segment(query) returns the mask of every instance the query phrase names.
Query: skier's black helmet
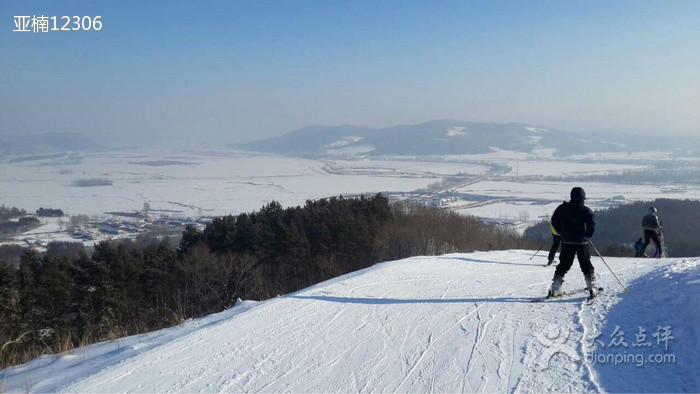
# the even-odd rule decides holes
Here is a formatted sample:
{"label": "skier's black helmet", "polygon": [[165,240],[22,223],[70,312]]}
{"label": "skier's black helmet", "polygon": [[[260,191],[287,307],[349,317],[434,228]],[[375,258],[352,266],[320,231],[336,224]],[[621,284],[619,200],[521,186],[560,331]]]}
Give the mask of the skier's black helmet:
{"label": "skier's black helmet", "polygon": [[586,198],[586,194],[583,188],[579,187],[573,187],[570,193],[570,196],[572,201],[584,201]]}
{"label": "skier's black helmet", "polygon": [[657,209],[656,208],[652,206],[652,207],[649,208],[649,212],[653,214],[656,213],[657,213]]}

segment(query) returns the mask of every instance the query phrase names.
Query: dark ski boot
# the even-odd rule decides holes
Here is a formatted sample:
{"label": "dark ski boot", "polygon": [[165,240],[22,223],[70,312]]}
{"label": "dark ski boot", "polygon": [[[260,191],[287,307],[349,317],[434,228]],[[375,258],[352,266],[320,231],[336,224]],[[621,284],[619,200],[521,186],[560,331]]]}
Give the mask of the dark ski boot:
{"label": "dark ski boot", "polygon": [[595,298],[598,294],[600,290],[596,283],[596,279],[594,274],[589,274],[591,275],[585,275],[585,279],[587,287],[587,289],[589,293],[589,298],[591,299]]}

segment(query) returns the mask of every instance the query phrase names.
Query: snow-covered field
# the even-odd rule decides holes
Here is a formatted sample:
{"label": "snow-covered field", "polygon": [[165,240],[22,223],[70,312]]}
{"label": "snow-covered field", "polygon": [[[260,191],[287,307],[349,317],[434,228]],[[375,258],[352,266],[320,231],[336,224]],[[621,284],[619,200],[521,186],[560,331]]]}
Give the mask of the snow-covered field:
{"label": "snow-covered field", "polygon": [[587,197],[587,205],[593,209],[604,209],[626,202],[651,200],[659,198],[682,199],[700,199],[700,185],[634,185],[615,183],[594,183],[537,181],[523,182],[504,180],[489,180],[458,188],[456,192],[489,196],[493,203],[459,209],[459,211],[474,216],[501,219],[524,220],[528,224],[549,218],[554,210],[561,202],[569,199],[569,193],[572,188],[578,186],[584,187]]}
{"label": "snow-covered field", "polygon": [[257,303],[244,303],[227,311],[157,332],[89,346],[63,355],[46,357],[0,372],[7,392],[484,392],[601,392],[605,391],[700,392],[700,259],[650,259],[610,258],[606,260],[629,290],[624,293],[600,260],[594,262],[604,292],[593,303],[586,302],[583,277],[576,267],[568,275],[564,286],[571,294],[570,298],[534,303],[549,286],[553,269],[543,267],[544,255],[530,260],[531,251],[515,250],[412,258],[379,264],[294,293]]}
{"label": "snow-covered field", "polygon": [[[524,153],[499,150],[486,154],[432,157],[384,157],[348,156],[333,158],[298,158],[229,150],[225,148],[161,147],[156,146],[99,152],[61,155],[35,160],[24,158],[6,158],[0,161],[0,203],[33,211],[40,207],[62,208],[67,214],[101,215],[106,212],[139,210],[148,201],[153,212],[183,217],[212,216],[252,211],[273,200],[285,206],[303,204],[306,200],[343,194],[350,195],[386,192],[408,193],[456,176],[462,183],[441,193],[460,201],[448,204],[462,213],[490,219],[506,219],[517,222],[518,229],[522,229],[550,215],[557,203],[568,198],[569,190],[574,186],[584,186],[592,208],[604,208],[627,201],[648,200],[661,197],[700,199],[700,184],[628,184],[611,182],[535,181],[532,176],[574,177],[584,175],[602,175],[652,167],[656,161],[675,159],[685,167],[699,165],[698,158],[674,158],[667,152],[654,152],[581,155],[570,161],[548,156],[546,152]],[[72,186],[74,181],[96,178],[109,180],[113,185],[85,187]],[[414,200],[433,202],[443,197],[429,190]]]}
{"label": "snow-covered field", "polygon": [[[161,148],[146,148],[142,150],[112,151],[82,155],[78,162],[51,159],[35,161],[7,162],[0,163],[0,202],[33,211],[40,207],[58,207],[70,214],[100,215],[107,211],[131,211],[140,209],[145,201],[154,209],[181,211],[183,215],[219,215],[257,210],[265,203],[276,200],[285,205],[303,204],[305,200],[341,194],[366,193],[391,190],[410,191],[424,187],[439,180],[452,171],[479,174],[489,168],[473,165],[438,164],[430,168],[415,162],[352,162],[352,167],[342,172],[342,163],[331,166],[324,161],[218,150],[214,151],[189,151]],[[111,186],[76,187],[71,185],[76,179],[103,178],[114,182]]]}
{"label": "snow-covered field", "polygon": [[622,196],[627,200],[647,200],[661,198],[684,199],[700,199],[700,183],[696,185],[635,185],[615,183],[582,182],[527,182],[505,181],[484,181],[457,189],[458,192],[468,193],[483,194],[495,197],[512,197],[551,200],[557,201],[568,200],[570,190],[576,186],[583,186],[586,191],[587,202],[595,205],[599,201],[609,199],[615,196]]}
{"label": "snow-covered field", "polygon": [[409,177],[448,177],[457,174],[463,174],[478,175],[487,172],[490,168],[487,163],[481,164],[477,164],[466,162],[455,162],[429,161],[417,159],[409,159],[399,160],[395,158],[386,160],[366,159],[354,160],[333,160],[332,165],[340,172],[344,173],[377,174],[383,174],[394,177],[404,176]]}
{"label": "snow-covered field", "polygon": [[479,217],[490,218],[504,220],[511,220],[522,221],[526,226],[542,220],[548,220],[561,201],[549,203],[540,203],[536,204],[528,202],[508,201],[490,203],[474,207],[456,208],[456,211]]}

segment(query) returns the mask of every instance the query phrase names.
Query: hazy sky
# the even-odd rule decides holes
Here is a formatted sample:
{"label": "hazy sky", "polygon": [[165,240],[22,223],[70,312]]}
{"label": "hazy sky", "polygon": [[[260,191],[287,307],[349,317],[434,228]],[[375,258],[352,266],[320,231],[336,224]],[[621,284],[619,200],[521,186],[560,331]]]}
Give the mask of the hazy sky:
{"label": "hazy sky", "polygon": [[[700,132],[700,1],[437,1],[218,1],[193,2],[153,1],[1,1],[0,11],[0,133],[18,134],[51,131],[78,131],[104,142],[191,138],[199,140],[243,141],[276,135],[310,124],[385,126],[444,118],[500,122],[521,121],[575,131],[606,131],[692,133]],[[38,33],[14,33],[14,15],[102,15],[103,30]]]}

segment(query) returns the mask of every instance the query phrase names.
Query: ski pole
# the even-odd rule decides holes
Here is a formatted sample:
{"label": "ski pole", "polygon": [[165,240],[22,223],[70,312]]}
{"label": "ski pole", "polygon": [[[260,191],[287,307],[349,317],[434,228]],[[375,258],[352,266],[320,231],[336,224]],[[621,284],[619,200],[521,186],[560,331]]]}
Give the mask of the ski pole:
{"label": "ski pole", "polygon": [[533,254],[529,260],[533,260],[531,259],[534,258],[538,253],[544,246],[544,245],[540,247],[535,253],[536,254]]}
{"label": "ski pole", "polygon": [[627,289],[624,285],[614,273],[607,263],[606,263],[604,259],[596,247],[593,243],[593,242],[589,240],[589,242],[603,262],[610,271],[611,273],[622,287],[624,290],[625,292]]}
{"label": "ski pole", "polygon": [[670,256],[668,256],[665,244],[665,238],[664,234],[663,227],[661,227],[660,232],[660,236],[661,252],[660,257],[664,257],[668,258]]}

